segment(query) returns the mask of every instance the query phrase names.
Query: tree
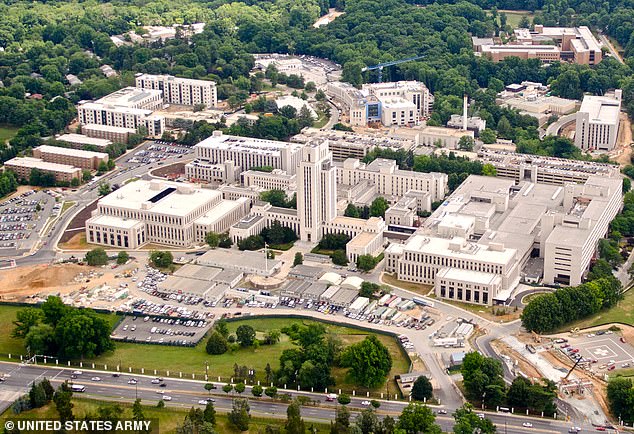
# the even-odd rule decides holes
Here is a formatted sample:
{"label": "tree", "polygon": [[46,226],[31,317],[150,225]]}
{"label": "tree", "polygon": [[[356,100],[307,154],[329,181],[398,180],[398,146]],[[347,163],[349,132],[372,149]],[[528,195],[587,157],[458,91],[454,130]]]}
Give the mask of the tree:
{"label": "tree", "polygon": [[346,208],[344,212],[344,216],[349,217],[356,218],[360,218],[360,214],[359,209],[358,207],[351,203],[349,203]]}
{"label": "tree", "polygon": [[474,432],[478,432],[482,434],[492,434],[496,432],[496,428],[489,418],[481,418],[473,412],[473,407],[467,403],[462,407],[457,409],[454,415],[455,423],[453,432],[456,434],[473,434]]}
{"label": "tree", "polygon": [[173,256],[171,252],[167,251],[151,251],[149,258],[154,267],[159,268],[166,268],[170,267],[173,263]]}
{"label": "tree", "polygon": [[390,207],[386,199],[382,197],[378,197],[373,200],[370,206],[370,215],[374,217],[380,217],[385,218],[385,211]]}
{"label": "tree", "polygon": [[260,385],[254,385],[252,388],[252,392],[253,396],[257,397],[261,397],[263,393],[264,388]]}
{"label": "tree", "polygon": [[117,264],[121,265],[126,263],[129,259],[129,254],[125,251],[120,251],[117,256]]}
{"label": "tree", "polygon": [[492,164],[488,163],[487,163],[482,166],[482,175],[485,176],[497,176],[497,169]]}
{"label": "tree", "polygon": [[287,408],[287,419],[284,426],[286,434],[304,434],[306,430],[304,422],[300,414],[300,406],[298,401],[294,400]]}
{"label": "tree", "polygon": [[344,405],[350,404],[351,400],[351,397],[348,395],[343,393],[338,395],[337,400],[339,404]]}
{"label": "tree", "polygon": [[111,328],[109,324],[106,320],[96,316],[94,312],[90,310],[73,309],[61,318],[55,328],[55,340],[58,347],[58,356],[64,359],[74,359],[88,357],[94,357],[114,349],[114,344],[110,338]]}
{"label": "tree", "polygon": [[227,323],[227,321],[223,319],[220,319],[216,321],[214,325],[214,329],[224,337],[227,338],[229,335],[229,331]]}
{"label": "tree", "polygon": [[21,309],[16,312],[16,320],[12,322],[15,326],[11,334],[12,337],[23,338],[26,336],[31,328],[39,323],[44,319],[44,315],[41,309],[30,307]]}
{"label": "tree", "polygon": [[347,256],[345,250],[340,249],[342,250],[335,250],[331,256],[332,262],[336,265],[345,266],[349,263],[348,262]]}
{"label": "tree", "polygon": [[134,403],[132,407],[133,420],[140,421],[145,420],[145,415],[144,417],[143,409],[141,404],[141,400],[137,398]]}
{"label": "tree", "polygon": [[56,296],[49,296],[45,302],[41,305],[41,309],[44,316],[44,322],[54,327],[55,327],[60,320],[70,311],[70,307],[66,306],[62,301],[60,297]]}
{"label": "tree", "polygon": [[610,410],[614,416],[620,418],[625,424],[630,424],[634,423],[634,391],[632,379],[621,377],[614,377],[608,382],[607,391],[607,397]]}
{"label": "tree", "polygon": [[245,391],[246,387],[244,383],[240,382],[241,383],[237,383],[234,387],[234,389],[238,394],[242,394]]}
{"label": "tree", "polygon": [[53,354],[57,353],[57,348],[54,328],[48,324],[36,324],[30,328],[28,333],[25,335],[24,346],[29,349],[30,353],[35,354]]}
{"label": "tree", "polygon": [[84,259],[87,264],[91,266],[100,266],[108,264],[108,256],[104,248],[99,247],[91,250],[87,252]]}
{"label": "tree", "polygon": [[228,349],[228,343],[226,339],[222,334],[215,330],[211,334],[207,342],[206,347],[206,353],[213,355],[217,355],[224,354]]}
{"label": "tree", "polygon": [[359,292],[359,296],[369,298],[373,298],[374,294],[380,287],[381,286],[377,284],[372,282],[365,281],[361,283],[361,288]]}
{"label": "tree", "polygon": [[269,345],[275,344],[276,343],[280,341],[281,333],[279,330],[273,329],[274,330],[269,330],[265,335],[264,342]]}
{"label": "tree", "polygon": [[209,394],[211,394],[211,390],[215,389],[215,385],[212,383],[205,383],[204,385],[204,389],[208,391]]}
{"label": "tree", "polygon": [[29,392],[29,396],[30,404],[31,408],[39,408],[47,404],[48,400],[44,389],[41,383],[35,383],[34,381]]}
{"label": "tree", "polygon": [[73,177],[70,182],[71,187],[78,187],[80,184],[80,179],[76,177]]}
{"label": "tree", "polygon": [[416,380],[412,388],[411,395],[413,399],[420,401],[427,399],[431,399],[433,395],[433,388],[430,381],[425,375],[420,375]]}
{"label": "tree", "polygon": [[301,252],[296,252],[294,257],[293,266],[295,266],[303,264],[303,256]]}
{"label": "tree", "polygon": [[352,379],[364,387],[376,387],[384,382],[392,366],[392,359],[389,351],[378,339],[375,335],[370,335],[359,343],[349,346],[342,355],[340,363],[344,367],[350,368],[348,372]]}
{"label": "tree", "polygon": [[375,268],[378,263],[378,259],[371,255],[360,255],[357,259],[357,265],[356,263],[357,268],[363,271],[369,272],[371,270]]}
{"label": "tree", "polygon": [[460,138],[458,144],[457,149],[464,151],[472,151],[475,145],[475,142],[473,138],[465,135]]}
{"label": "tree", "polygon": [[435,423],[435,417],[429,407],[413,403],[403,409],[396,426],[408,434],[416,434],[420,433],[431,434],[440,434],[442,431],[440,427]]}
{"label": "tree", "polygon": [[326,250],[345,250],[346,244],[350,241],[350,237],[348,235],[341,233],[331,233],[323,236],[318,245],[319,249]]}
{"label": "tree", "polygon": [[271,387],[267,387],[264,392],[266,396],[270,397],[271,398],[275,398],[277,395],[277,388],[272,386]]}
{"label": "tree", "polygon": [[74,405],[71,401],[72,395],[72,391],[69,386],[67,381],[59,386],[53,397],[54,403],[59,416],[59,420],[63,423],[67,421],[72,421],[74,418],[73,414],[72,409]]}
{"label": "tree", "polygon": [[219,246],[218,245],[220,240],[220,235],[214,232],[208,232],[206,235],[205,240],[208,245],[213,249],[214,249]]}
{"label": "tree", "polygon": [[485,357],[475,352],[471,352],[465,355],[461,370],[463,377],[463,382],[467,398],[472,401],[476,401],[484,399],[488,405],[500,405],[504,399],[505,395],[504,383],[502,375],[503,372],[501,362],[492,358]]}
{"label": "tree", "polygon": [[228,394],[233,390],[233,385],[231,384],[227,384],[222,387],[222,389],[223,391]]}
{"label": "tree", "polygon": [[98,193],[101,197],[102,196],[108,195],[111,191],[111,187],[110,184],[106,182],[101,182],[98,189]]}
{"label": "tree", "polygon": [[344,433],[349,433],[350,427],[350,413],[346,406],[341,405],[337,407],[335,411],[335,418],[334,422],[331,422],[331,428],[330,432],[335,434]]}
{"label": "tree", "polygon": [[222,233],[224,234],[220,234],[218,245],[218,247],[223,248],[229,248],[232,246],[233,242],[230,237],[228,233]]}
{"label": "tree", "polygon": [[530,27],[530,22],[527,16],[525,15],[523,15],[520,20],[518,26],[519,24],[519,28],[529,29]]}
{"label": "tree", "polygon": [[480,132],[480,141],[481,139],[484,144],[491,144],[496,143],[497,139],[497,136],[494,130],[487,128]]}
{"label": "tree", "polygon": [[203,421],[210,424],[213,426],[217,425],[216,424],[216,413],[213,402],[208,401],[203,412]]}
{"label": "tree", "polygon": [[252,346],[256,336],[256,333],[252,326],[242,324],[237,328],[236,333],[237,340],[243,347],[247,347]]}
{"label": "tree", "polygon": [[249,428],[250,415],[249,413],[250,407],[247,399],[233,399],[232,411],[228,415],[229,422],[241,431],[247,431]]}

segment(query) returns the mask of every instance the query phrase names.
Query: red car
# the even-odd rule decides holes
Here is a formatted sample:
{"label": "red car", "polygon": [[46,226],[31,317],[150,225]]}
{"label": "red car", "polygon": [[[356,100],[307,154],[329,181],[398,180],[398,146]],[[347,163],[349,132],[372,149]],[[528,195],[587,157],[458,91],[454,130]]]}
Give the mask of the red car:
{"label": "red car", "polygon": [[606,431],[606,428],[602,426],[600,426],[596,428],[598,432],[599,431]]}
{"label": "red car", "polygon": [[609,367],[608,366],[608,371],[611,371],[615,369],[617,367],[614,365]]}
{"label": "red car", "polygon": [[579,349],[572,349],[570,352],[570,353],[575,354],[579,352]]}

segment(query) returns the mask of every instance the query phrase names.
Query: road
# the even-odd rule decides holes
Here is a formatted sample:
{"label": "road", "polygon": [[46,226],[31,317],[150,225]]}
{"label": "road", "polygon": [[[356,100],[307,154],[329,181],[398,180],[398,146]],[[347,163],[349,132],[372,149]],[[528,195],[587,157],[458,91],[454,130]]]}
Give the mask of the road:
{"label": "road", "polygon": [[[165,379],[166,387],[162,388],[151,383],[151,376],[128,375],[123,374],[119,377],[113,377],[111,373],[102,372],[92,373],[85,371],[72,382],[86,386],[86,391],[83,396],[94,399],[132,402],[138,397],[146,404],[155,404],[162,396],[159,391],[173,398],[165,404],[169,406],[185,408],[202,406],[197,402],[210,396],[203,388],[204,382],[174,379]],[[32,365],[23,366],[19,364],[0,362],[0,369],[7,375],[6,379],[0,386],[0,409],[4,410],[16,398],[27,391],[33,381],[48,377],[54,387],[71,378],[72,369],[56,368]],[[566,433],[570,424],[550,419],[520,416],[502,413],[486,412],[486,416],[498,426],[498,430],[511,434],[519,434],[528,432],[521,424],[529,420],[533,425],[532,431],[543,433]],[[336,405],[324,402],[324,394],[305,392],[290,392],[294,396],[304,395],[319,403],[315,406],[304,406],[301,411],[304,418],[310,421],[333,421]],[[276,418],[285,418],[287,404],[265,398],[250,400],[251,413],[258,416]],[[222,412],[230,412],[232,396],[221,391],[222,384],[216,384],[217,388],[212,393],[216,409]],[[379,415],[398,415],[408,403],[382,400]],[[443,407],[448,411],[448,415],[438,415],[437,421],[445,432],[450,431],[453,425],[451,414],[455,408]],[[348,407],[354,413],[366,408],[362,405],[363,398],[353,398]],[[127,383],[132,377],[139,381],[135,386]],[[91,381],[93,375],[100,376],[101,382]],[[252,398],[249,386],[243,394]]]}
{"label": "road", "polygon": [[601,41],[606,47],[609,51],[612,56],[613,57],[622,64],[624,64],[624,62],[622,58],[614,48],[613,46],[607,37],[603,34],[599,34],[599,37]]}

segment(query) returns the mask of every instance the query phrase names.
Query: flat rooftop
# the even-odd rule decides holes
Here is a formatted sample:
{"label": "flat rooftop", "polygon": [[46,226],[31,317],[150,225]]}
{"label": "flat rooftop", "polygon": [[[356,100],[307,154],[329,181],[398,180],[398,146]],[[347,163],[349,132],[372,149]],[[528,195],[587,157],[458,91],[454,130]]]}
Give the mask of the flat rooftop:
{"label": "flat rooftop", "polygon": [[282,149],[287,149],[291,152],[298,152],[302,146],[296,143],[290,143],[278,141],[253,138],[244,137],[221,134],[211,136],[194,146],[196,147],[203,148],[209,148],[234,152],[241,152],[254,154],[269,155],[279,157]]}
{"label": "flat rooftop", "polygon": [[37,158],[27,157],[16,157],[5,162],[5,166],[9,165],[13,165],[28,168],[36,168],[41,170],[55,172],[72,174],[82,169],[80,169],[70,165],[46,162],[42,160]]}
{"label": "flat rooftop", "polygon": [[460,138],[463,136],[473,136],[473,132],[471,131],[458,130],[454,128],[450,128],[435,126],[426,126],[420,129],[420,133],[424,135],[426,134],[433,135]]}
{"label": "flat rooftop", "polygon": [[198,265],[208,265],[218,267],[225,269],[240,269],[246,266],[262,271],[266,270],[267,262],[269,271],[280,266],[281,261],[276,259],[266,259],[264,253],[260,251],[241,251],[233,249],[216,249],[208,251],[197,259]]}
{"label": "flat rooftop", "polygon": [[351,247],[363,247],[367,245],[377,238],[376,237],[381,235],[378,233],[373,233],[363,231],[365,232],[361,232],[353,238],[352,238],[348,244]]}
{"label": "flat rooftop", "polygon": [[592,122],[607,123],[613,124],[618,123],[621,105],[621,101],[612,97],[602,96],[596,96],[586,95],[583,99],[579,112],[588,113],[589,117]]}
{"label": "flat rooftop", "polygon": [[89,159],[96,158],[103,159],[108,157],[107,153],[89,151],[77,149],[60,147],[56,146],[42,145],[34,149],[41,151],[43,153],[62,155],[66,155],[74,157],[84,158]]}
{"label": "flat rooftop", "polygon": [[81,134],[73,134],[64,134],[56,137],[55,140],[70,143],[89,145],[95,146],[100,148],[104,148],[112,143],[110,140],[98,138],[89,137]]}
{"label": "flat rooftop", "polygon": [[148,116],[154,113],[150,110],[142,109],[123,106],[115,106],[115,105],[98,102],[80,102],[79,106],[84,109],[89,110],[94,110],[98,111],[102,110],[111,111],[137,116]]}
{"label": "flat rooftop", "polygon": [[128,107],[138,103],[147,98],[162,98],[162,90],[144,89],[133,87],[126,87],[105,96],[94,102],[108,105]]}
{"label": "flat rooftop", "polygon": [[488,246],[471,242],[467,242],[458,250],[450,249],[450,244],[456,240],[415,234],[407,242],[404,247],[405,250],[414,252],[455,258],[472,260],[476,258],[481,261],[502,265],[512,262],[516,254],[516,249],[505,248],[500,251],[493,250]]}
{"label": "flat rooftop", "polygon": [[174,276],[185,277],[193,279],[209,281],[213,281],[219,274],[223,270],[220,268],[212,267],[193,264],[186,264],[173,273]]}
{"label": "flat rooftop", "polygon": [[195,220],[197,224],[205,225],[209,225],[214,223],[224,218],[226,214],[242,206],[245,199],[237,201],[231,200],[223,200],[202,216]]}
{"label": "flat rooftop", "polygon": [[88,222],[94,224],[102,226],[114,227],[119,228],[125,229],[129,229],[143,222],[133,219],[126,219],[119,217],[110,216],[104,215],[99,215],[89,219]]}
{"label": "flat rooftop", "polygon": [[207,203],[217,200],[223,195],[220,191],[198,188],[192,184],[153,180],[138,180],[135,182],[129,183],[99,200],[99,206],[106,206],[131,210],[144,210],[148,212],[170,216],[185,216]]}

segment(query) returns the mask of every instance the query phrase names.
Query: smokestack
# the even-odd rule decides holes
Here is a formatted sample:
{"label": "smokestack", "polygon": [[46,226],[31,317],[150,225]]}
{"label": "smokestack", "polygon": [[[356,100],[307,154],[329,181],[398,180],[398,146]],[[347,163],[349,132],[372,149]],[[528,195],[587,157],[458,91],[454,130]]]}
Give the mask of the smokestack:
{"label": "smokestack", "polygon": [[463,130],[467,132],[468,127],[468,123],[467,119],[468,113],[468,101],[466,93],[464,96],[463,103]]}

